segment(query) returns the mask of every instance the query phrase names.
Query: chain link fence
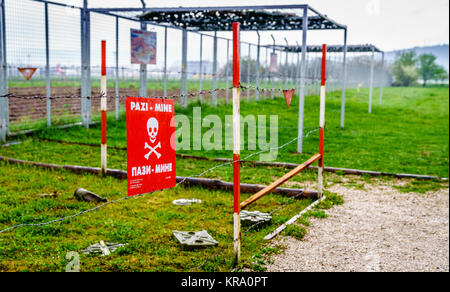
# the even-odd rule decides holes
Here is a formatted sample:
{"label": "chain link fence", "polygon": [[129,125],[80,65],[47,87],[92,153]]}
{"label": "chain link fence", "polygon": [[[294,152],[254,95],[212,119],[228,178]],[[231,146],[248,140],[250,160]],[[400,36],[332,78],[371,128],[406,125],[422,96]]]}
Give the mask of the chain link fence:
{"label": "chain link fence", "polygon": [[[0,99],[2,122],[2,136],[52,126],[98,122],[100,117],[100,99],[92,98],[89,103],[82,103],[85,97],[100,95],[100,64],[101,58],[100,41],[107,40],[108,107],[109,115],[118,119],[123,114],[126,96],[139,96],[141,85],[141,66],[131,64],[130,29],[140,29],[140,23],[123,17],[107,15],[95,12],[89,12],[89,76],[90,94],[83,93],[82,43],[84,39],[82,21],[83,17],[82,1],[69,1],[72,6],[66,4],[34,0],[0,0],[2,9],[2,36],[4,40],[2,60],[7,78],[0,80],[1,86]],[[145,80],[147,96],[173,97],[180,104],[185,96],[188,102],[197,101],[214,105],[226,105],[231,99],[232,55],[231,40],[219,35],[216,39],[212,33],[187,32],[187,60],[184,70],[182,64],[182,30],[163,26],[147,25],[147,30],[157,32],[157,48],[156,65],[148,65]],[[241,42],[241,81],[247,89],[241,96],[243,100],[251,101],[282,96],[282,90],[292,88],[299,92],[301,77],[306,79],[305,94],[312,97],[319,94],[320,82],[320,53],[306,53],[306,77],[300,75],[301,53],[284,51],[278,47],[259,45],[250,42]],[[347,54],[347,56],[347,88],[369,87],[371,83],[371,54]],[[328,53],[328,91],[341,91],[343,86],[343,53]],[[373,86],[390,86],[392,78],[388,66],[384,65],[377,59],[374,63]],[[278,73],[270,72],[272,53],[277,55]],[[186,94],[182,94],[182,70],[187,73]],[[35,71],[28,81],[22,73],[25,69]],[[81,117],[87,109],[90,119],[86,120]]]}

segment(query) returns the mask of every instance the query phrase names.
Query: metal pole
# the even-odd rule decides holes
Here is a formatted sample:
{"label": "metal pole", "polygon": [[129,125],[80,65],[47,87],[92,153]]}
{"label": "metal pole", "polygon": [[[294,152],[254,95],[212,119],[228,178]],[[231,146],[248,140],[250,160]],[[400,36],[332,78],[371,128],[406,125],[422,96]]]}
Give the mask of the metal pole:
{"label": "metal pole", "polygon": [[0,141],[4,142],[9,131],[9,101],[7,96],[8,92],[8,82],[7,69],[6,46],[5,7],[5,0],[0,0],[0,96],[4,96],[0,98]]}
{"label": "metal pole", "polygon": [[119,70],[119,17],[116,17],[116,41],[115,46],[116,44],[115,50],[116,48],[115,65],[115,80],[115,91],[116,95],[115,104],[115,112],[116,120],[119,120]]}
{"label": "metal pole", "polygon": [[[284,78],[284,89],[287,90],[287,86],[289,77],[289,73],[288,60],[289,54],[287,50],[286,51],[285,67]],[[286,37],[285,39],[286,45],[288,48],[289,44]]]}
{"label": "metal pole", "polygon": [[374,62],[375,48],[373,45],[372,48],[371,64],[370,71],[370,85],[369,102],[369,113],[372,113],[372,105],[373,91],[374,73]]}
{"label": "metal pole", "polygon": [[344,128],[345,124],[345,106],[347,78],[347,29],[345,29],[344,32],[344,44],[343,61],[343,65],[342,72],[343,70],[342,77],[342,86],[341,105],[341,119],[340,124],[341,128]]}
{"label": "metal pole", "polygon": [[182,54],[181,75],[181,103],[182,107],[186,108],[187,106],[187,71],[186,73],[187,67],[187,42],[188,44],[187,30],[183,28],[182,33]]}
{"label": "metal pole", "polygon": [[226,103],[228,106],[229,92],[229,58],[230,40],[227,40],[227,54],[225,70],[226,86]]}
{"label": "metal pole", "polygon": [[200,104],[202,101],[202,88],[203,70],[203,34],[201,34],[200,37],[200,67],[199,84],[199,98]]}
{"label": "metal pole", "polygon": [[51,101],[50,97],[51,93],[50,80],[50,74],[49,53],[49,22],[48,7],[48,3],[46,2],[44,7],[45,9],[45,43],[46,49],[45,47],[46,53],[46,73],[45,71],[46,79],[46,104],[47,122],[47,126],[50,127],[51,125]]}
{"label": "metal pole", "polygon": [[248,44],[248,50],[247,67],[247,87],[248,85],[247,92],[247,102],[251,101],[250,100],[250,90],[251,82],[250,84],[251,77],[250,79],[251,69],[251,46],[252,45]]}
{"label": "metal pole", "polygon": [[88,0],[83,0],[83,8],[81,12],[81,46],[82,54],[81,58],[82,66],[81,89],[81,108],[82,122],[85,128],[89,128],[91,120],[91,94],[92,96],[90,80],[91,75],[90,62],[90,13],[88,9]]}
{"label": "metal pole", "polygon": [[384,78],[384,64],[385,54],[383,51],[382,53],[381,70],[379,76],[380,74],[380,105],[382,105],[383,94]]}
{"label": "metal pole", "polygon": [[213,44],[213,73],[212,100],[212,104],[213,106],[217,106],[217,55],[218,45],[217,32],[214,33]]}
{"label": "metal pole", "polygon": [[[297,53],[297,68],[296,75],[297,75],[295,79],[296,91],[298,94],[300,86],[299,83],[299,79],[300,71],[299,73],[300,69],[299,70],[300,66],[300,55],[301,54]],[[305,62],[305,68],[306,66],[306,60]],[[307,89],[306,91],[307,87],[305,90],[306,93]],[[306,70],[305,71],[306,73]]]}
{"label": "metal pole", "polygon": [[164,36],[164,82],[164,96],[166,99],[167,95],[167,32],[167,27],[165,27]]}
{"label": "metal pole", "polygon": [[279,89],[279,93],[281,93],[283,84],[282,84],[283,82],[284,74],[281,69],[282,67],[282,52],[280,49],[279,54],[279,77],[278,81]]}
{"label": "metal pole", "polygon": [[[141,64],[140,67],[140,91],[139,95],[142,97],[146,97],[147,95],[147,65],[145,64]],[[142,31],[146,31],[147,30],[147,26],[146,23],[142,22],[141,23],[141,29]]]}
{"label": "metal pole", "polygon": [[[274,99],[274,80],[272,72],[268,73],[270,74],[271,84],[271,99]],[[275,47],[276,43],[275,39],[273,35],[271,35],[271,36],[273,40],[273,52],[271,53],[275,54]],[[271,63],[271,60],[270,61]]]}
{"label": "metal pole", "polygon": [[305,66],[306,58],[307,42],[308,20],[308,8],[304,8],[303,14],[302,47],[301,73],[300,80],[299,108],[298,131],[298,139],[297,152],[302,154],[303,150],[303,137],[304,115],[305,91],[305,76],[306,70]]}
{"label": "metal pole", "polygon": [[257,30],[258,40],[257,47],[257,51],[256,70],[256,80],[255,97],[255,101],[259,101],[259,92],[260,82],[259,78],[260,62],[260,34]]}
{"label": "metal pole", "polygon": [[266,54],[265,55],[266,65],[268,65],[265,73],[264,84],[265,82],[264,89],[264,99],[268,98],[267,97],[267,84],[269,76],[269,71],[268,69],[270,65],[270,61],[268,62],[269,58],[268,60],[269,53],[268,55],[268,47],[266,47],[265,50]]}
{"label": "metal pole", "polygon": [[240,77],[239,79],[240,71],[240,51],[239,47],[240,31],[240,24],[235,22],[233,25],[233,177],[234,209],[234,214],[233,218],[234,224],[234,234],[233,238],[234,248],[234,261],[235,265],[238,265],[240,261],[241,245],[241,233],[240,210]]}

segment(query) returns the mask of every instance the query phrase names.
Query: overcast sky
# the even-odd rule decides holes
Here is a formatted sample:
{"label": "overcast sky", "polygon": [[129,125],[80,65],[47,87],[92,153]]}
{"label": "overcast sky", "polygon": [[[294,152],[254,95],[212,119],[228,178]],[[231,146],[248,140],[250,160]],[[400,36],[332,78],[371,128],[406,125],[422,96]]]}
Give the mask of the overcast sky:
{"label": "overcast sky", "polygon": [[[449,0],[304,0],[226,0],[186,0],[182,1],[168,0],[146,0],[147,7],[200,6],[261,5],[282,4],[307,4],[340,23],[349,26],[349,44],[364,44],[371,43],[385,51],[396,50],[420,46],[426,46],[449,43]],[[10,62],[24,64],[45,64],[44,5],[39,2],[28,0],[8,0],[6,6],[8,57]],[[50,28],[50,61],[53,67],[55,64],[76,65],[80,60],[80,22],[79,10],[59,7],[50,4],[49,10]],[[95,66],[100,60],[100,40],[107,40],[108,48],[108,59],[113,61],[115,52],[115,18],[94,13],[91,17],[91,61]],[[120,20],[119,63],[128,67],[130,61],[130,28],[140,28],[138,23],[125,20]],[[343,43],[343,32],[338,30],[308,32],[308,45],[319,45],[325,43],[330,45]],[[283,32],[261,32],[261,45],[272,44],[271,33],[275,38],[277,44],[284,45],[287,40],[290,45],[301,43],[301,33],[297,31]],[[181,30],[170,29],[168,39],[169,66],[178,64],[181,59]],[[89,0],[89,7],[141,7],[140,0]],[[199,60],[200,43],[199,34],[189,34],[188,49],[188,60]],[[150,25],[147,29],[155,31],[158,35],[157,67],[163,66],[164,48],[164,29]],[[203,60],[211,60],[213,51],[212,38],[203,38]],[[220,39],[218,53],[220,62],[226,62],[226,41]],[[255,44],[257,40],[257,33],[253,32],[242,32],[241,40]],[[52,0],[81,7],[83,0]],[[262,57],[265,63],[268,59],[268,51],[262,51]],[[231,39],[231,32],[223,32],[218,34]],[[242,56],[248,55],[248,46],[243,46]],[[251,56],[256,56],[256,46],[251,46]]]}
{"label": "overcast sky", "polygon": [[[349,30],[349,43],[372,43],[387,51],[412,47],[449,43],[449,0],[431,0],[427,1],[419,0],[307,0],[303,1],[295,0],[228,0],[224,1],[218,0],[185,0],[181,1],[167,0],[146,0],[147,7],[180,6],[209,6],[242,5],[299,4],[308,4],[337,21],[348,26]],[[135,6],[139,5],[140,0],[90,0],[90,6],[108,5]],[[334,35],[326,33],[313,33],[310,37],[311,43],[321,43],[321,39],[329,39],[329,42],[339,42],[342,37],[334,31]]]}

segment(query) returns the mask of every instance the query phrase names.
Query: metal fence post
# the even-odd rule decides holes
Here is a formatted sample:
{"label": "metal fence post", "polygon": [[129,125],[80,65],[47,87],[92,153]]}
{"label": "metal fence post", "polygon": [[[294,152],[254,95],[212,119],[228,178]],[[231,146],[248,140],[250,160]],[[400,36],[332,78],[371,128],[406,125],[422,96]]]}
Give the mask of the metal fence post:
{"label": "metal fence post", "polygon": [[255,101],[259,101],[259,95],[260,79],[259,81],[260,76],[259,72],[260,68],[260,35],[258,31],[257,32],[258,37],[257,50],[257,54],[256,67],[255,72],[256,70],[256,80],[255,97]]}
{"label": "metal fence post", "polygon": [[119,105],[120,107],[119,98],[119,17],[116,16],[116,40],[115,47],[116,51],[115,62],[115,89],[116,96],[115,103],[115,112],[116,120],[119,120]]}
{"label": "metal fence post", "polygon": [[187,106],[187,71],[186,73],[187,67],[187,42],[188,44],[187,30],[183,28],[182,33],[182,54],[181,75],[181,103],[182,107],[186,108]]}
{"label": "metal fence post", "polygon": [[302,154],[303,150],[303,137],[304,115],[305,91],[305,74],[306,70],[305,65],[306,58],[307,42],[308,20],[308,8],[306,7],[303,12],[302,33],[302,51],[301,70],[300,85],[299,104],[299,108],[298,131],[298,139],[297,152]]}
{"label": "metal fence post", "polygon": [[0,141],[6,141],[6,137],[9,131],[9,101],[7,96],[8,92],[8,82],[7,69],[6,46],[5,7],[5,0],[0,0],[0,96],[4,96],[0,98]]}
{"label": "metal fence post", "polygon": [[343,61],[343,65],[342,72],[343,70],[342,79],[342,86],[341,105],[341,119],[340,124],[341,128],[344,128],[345,124],[345,103],[346,93],[347,73],[347,29],[345,29],[344,32],[344,44]]}
{"label": "metal fence post", "polygon": [[203,72],[203,34],[200,34],[200,63],[199,80],[199,98],[200,104],[202,101],[202,90]]}
{"label": "metal fence post", "polygon": [[[288,50],[286,49],[286,50],[285,69],[284,76],[284,89],[287,90],[289,77],[289,64],[288,60],[289,54]],[[286,46],[287,46],[286,48],[290,45],[289,44],[287,40],[287,38],[285,38]]]}
{"label": "metal fence post", "polygon": [[[140,86],[139,95],[142,97],[146,97],[147,95],[147,65],[143,64],[141,64],[140,67]],[[147,29],[147,25],[143,22],[141,22],[141,29],[142,31],[146,31]]]}
{"label": "metal fence post", "polygon": [[382,105],[383,94],[384,78],[384,64],[385,54],[386,53],[382,52],[382,59],[381,64],[380,77],[380,105]]}
{"label": "metal fence post", "polygon": [[250,100],[250,96],[251,78],[250,79],[251,71],[251,46],[249,42],[248,46],[248,50],[247,67],[247,87],[248,85],[247,92],[247,102],[251,101]]}
{"label": "metal fence post", "polygon": [[[274,77],[272,73],[273,72],[269,72],[269,77],[271,80],[271,99],[274,99]],[[276,53],[275,48],[276,42],[274,37],[271,33],[271,37],[273,41],[273,49],[272,54],[274,54]],[[269,68],[270,68],[271,62],[273,60],[268,61],[270,62]]]}
{"label": "metal fence post", "polygon": [[228,104],[229,94],[229,54],[230,41],[231,40],[227,39],[227,54],[225,70],[226,86],[226,104]]}
{"label": "metal fence post", "polygon": [[370,68],[370,84],[369,103],[369,113],[372,113],[372,104],[373,92],[374,74],[374,64],[375,52],[375,48],[373,45],[372,47],[371,63]]}
{"label": "metal fence post", "polygon": [[82,123],[88,129],[91,121],[91,94],[92,96],[90,80],[91,75],[90,62],[90,13],[89,13],[87,0],[84,0],[83,4],[83,8],[81,12],[81,46],[82,54],[81,58],[82,66],[81,89],[81,107]]}
{"label": "metal fence post", "polygon": [[168,30],[167,32],[167,27],[165,27],[164,36],[164,91],[163,93],[165,98],[167,98],[167,36]]}
{"label": "metal fence post", "polygon": [[212,97],[212,104],[213,106],[217,106],[217,55],[218,45],[217,32],[214,33],[213,42],[213,72]]}
{"label": "metal fence post", "polygon": [[45,39],[46,61],[46,68],[45,72],[46,78],[46,106],[47,122],[47,126],[50,127],[51,125],[51,101],[50,97],[51,93],[50,78],[50,74],[49,53],[49,20],[48,9],[48,5],[47,1],[44,5],[45,13]]}
{"label": "metal fence post", "polygon": [[266,68],[265,76],[264,77],[264,99],[268,98],[267,97],[268,80],[269,76],[269,68],[270,64],[268,64],[269,56],[268,51],[268,47],[265,47],[265,53],[266,51],[265,57],[266,65],[269,65]]}

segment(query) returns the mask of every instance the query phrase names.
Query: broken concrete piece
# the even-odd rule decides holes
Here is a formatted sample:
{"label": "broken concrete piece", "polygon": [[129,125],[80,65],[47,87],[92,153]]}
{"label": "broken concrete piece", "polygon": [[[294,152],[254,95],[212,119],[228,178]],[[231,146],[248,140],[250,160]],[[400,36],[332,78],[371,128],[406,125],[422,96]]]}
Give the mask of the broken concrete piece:
{"label": "broken concrete piece", "polygon": [[257,224],[262,226],[262,225],[270,223],[272,219],[272,216],[268,213],[264,213],[257,211],[252,211],[254,212],[242,210],[241,213],[241,223],[245,226],[249,226]]}
{"label": "broken concrete piece", "polygon": [[196,231],[198,232],[192,231],[187,232],[177,231],[173,231],[173,234],[183,246],[190,247],[198,247],[213,246],[218,244],[218,241],[214,240],[208,233],[206,230],[202,230],[204,231]]}
{"label": "broken concrete piece", "polygon": [[74,195],[76,199],[80,201],[95,202],[107,202],[107,198],[103,198],[94,193],[82,188],[78,188],[75,192]]}
{"label": "broken concrete piece", "polygon": [[128,244],[110,243],[101,241],[98,243],[94,244],[90,246],[84,250],[80,251],[84,254],[100,254],[103,256],[109,255],[113,252],[119,248],[127,245]]}
{"label": "broken concrete piece", "polygon": [[202,203],[202,201],[198,199],[177,199],[179,200],[174,200],[173,203],[175,205],[181,206],[185,206],[189,205],[198,204]]}
{"label": "broken concrete piece", "polygon": [[35,195],[38,197],[45,198],[49,197],[53,198],[58,196],[59,195],[57,191],[52,192],[54,193],[46,194],[41,194]]}

